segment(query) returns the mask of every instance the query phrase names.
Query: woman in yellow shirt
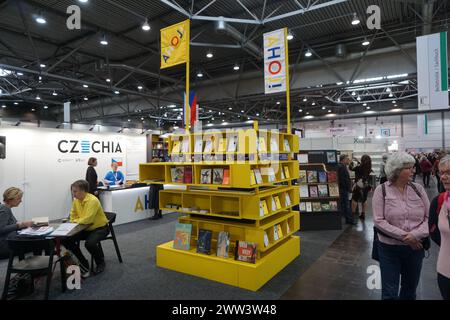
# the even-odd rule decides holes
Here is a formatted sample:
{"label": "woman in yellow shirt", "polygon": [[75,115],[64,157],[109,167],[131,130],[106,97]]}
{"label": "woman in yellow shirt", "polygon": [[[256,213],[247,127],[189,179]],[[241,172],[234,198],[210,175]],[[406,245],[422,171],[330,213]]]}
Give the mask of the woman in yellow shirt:
{"label": "woman in yellow shirt", "polygon": [[89,193],[89,183],[84,180],[78,180],[71,185],[72,194],[74,199],[72,205],[70,216],[70,222],[74,223],[91,225],[87,229],[70,238],[63,241],[62,244],[78,258],[83,277],[89,276],[89,263],[80,250],[80,240],[85,240],[85,247],[95,260],[96,266],[95,274],[103,272],[105,268],[105,264],[104,257],[99,247],[98,243],[109,234],[108,222],[98,198]]}

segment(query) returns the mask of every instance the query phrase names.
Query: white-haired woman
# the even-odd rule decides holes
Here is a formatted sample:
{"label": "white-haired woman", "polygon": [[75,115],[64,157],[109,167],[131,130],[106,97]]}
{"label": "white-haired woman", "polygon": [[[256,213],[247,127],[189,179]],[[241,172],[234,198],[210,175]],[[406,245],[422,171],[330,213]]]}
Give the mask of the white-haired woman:
{"label": "white-haired woman", "polygon": [[385,168],[388,181],[376,188],[372,201],[374,224],[377,229],[379,241],[377,247],[380,265],[382,281],[382,299],[416,299],[416,290],[420,277],[424,252],[421,240],[429,236],[428,222],[429,200],[423,187],[418,184],[411,182],[415,161],[413,157],[406,153],[401,152],[391,155],[387,161]]}
{"label": "white-haired woman", "polygon": [[439,289],[444,300],[450,300],[450,157],[448,154],[439,161],[439,171],[442,184],[446,190],[434,198],[430,206],[429,217],[429,226],[431,238],[440,246],[437,267]]}
{"label": "white-haired woman", "polygon": [[12,233],[24,228],[30,227],[34,223],[31,221],[17,222],[17,221],[12,212],[11,208],[17,207],[22,201],[23,192],[19,188],[11,187],[6,190],[3,195],[3,204],[0,204],[0,259],[9,257],[9,251],[7,241],[7,237]]}

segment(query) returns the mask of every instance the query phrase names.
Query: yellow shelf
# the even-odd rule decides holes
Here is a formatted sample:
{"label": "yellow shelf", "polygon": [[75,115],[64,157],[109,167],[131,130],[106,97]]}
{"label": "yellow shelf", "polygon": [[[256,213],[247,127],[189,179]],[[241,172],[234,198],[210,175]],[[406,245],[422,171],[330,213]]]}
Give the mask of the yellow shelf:
{"label": "yellow shelf", "polygon": [[260,259],[254,264],[237,261],[232,258],[225,259],[212,255],[197,254],[194,248],[188,251],[173,249],[173,241],[157,246],[156,259],[157,266],[163,268],[211,280],[233,286],[253,291],[257,291],[260,288],[296,258],[300,255],[300,238],[296,236],[291,236],[285,241],[279,244],[276,249]]}
{"label": "yellow shelf", "polygon": [[[299,204],[299,194],[296,186],[278,186],[255,193],[244,192],[236,193],[219,191],[199,190],[161,190],[159,193],[159,199],[160,209],[208,216],[213,215],[219,217],[238,219],[261,220],[283,211],[286,211]],[[208,214],[169,208],[168,205],[176,205],[182,208],[195,208],[198,210],[207,210]],[[268,215],[260,216],[260,200],[265,200],[268,208]],[[281,208],[273,211],[271,197],[278,196],[281,204]],[[235,212],[235,215],[225,214],[221,214],[221,212]],[[286,194],[289,194],[290,203],[286,202]],[[205,201],[205,197],[208,197],[208,201]]]}

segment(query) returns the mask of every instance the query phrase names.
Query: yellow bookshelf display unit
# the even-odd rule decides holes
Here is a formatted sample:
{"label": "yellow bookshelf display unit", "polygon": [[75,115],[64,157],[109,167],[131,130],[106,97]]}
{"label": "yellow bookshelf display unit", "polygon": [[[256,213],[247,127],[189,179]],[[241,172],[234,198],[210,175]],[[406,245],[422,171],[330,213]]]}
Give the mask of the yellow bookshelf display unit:
{"label": "yellow bookshelf display unit", "polygon": [[[190,250],[173,249],[173,240],[157,246],[156,260],[157,266],[246,289],[256,291],[300,255],[300,238],[294,235],[300,228],[300,213],[292,209],[299,204],[298,188],[291,182],[299,178],[299,165],[292,155],[300,150],[298,136],[279,132],[252,129],[221,132],[210,132],[173,135],[168,138],[169,154],[185,161],[141,164],[139,169],[140,181],[154,183],[185,185],[187,190],[170,189],[160,191],[159,196],[160,209],[180,213],[179,222],[192,225]],[[255,263],[242,262],[234,259],[237,240],[255,243],[257,250]],[[212,230],[210,254],[197,253],[196,248],[200,229]],[[218,239],[218,233],[223,231],[228,232],[230,238],[228,258],[219,257],[215,255]],[[203,172],[218,169],[228,174],[225,183],[204,182]],[[185,174],[178,177],[176,171]],[[235,145],[230,147],[230,139]]]}

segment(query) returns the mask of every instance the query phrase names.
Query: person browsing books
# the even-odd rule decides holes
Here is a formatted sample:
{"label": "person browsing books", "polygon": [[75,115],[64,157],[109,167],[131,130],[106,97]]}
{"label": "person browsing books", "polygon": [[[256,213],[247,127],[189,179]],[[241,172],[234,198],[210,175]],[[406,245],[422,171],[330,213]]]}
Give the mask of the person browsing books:
{"label": "person browsing books", "polygon": [[14,216],[11,209],[19,206],[22,201],[23,193],[20,189],[13,187],[6,189],[3,195],[3,204],[0,204],[0,259],[8,258],[9,254],[9,250],[7,240],[8,236],[19,230],[27,228],[33,225],[33,221],[28,221],[18,222]]}
{"label": "person browsing books", "polygon": [[97,175],[95,168],[97,165],[97,159],[93,157],[90,157],[88,161],[88,168],[86,174],[86,181],[88,181],[89,185],[89,193],[96,195],[97,195],[98,178]]}
{"label": "person browsing books", "polygon": [[97,197],[89,193],[89,183],[84,180],[78,180],[71,185],[72,194],[74,198],[70,214],[70,222],[89,225],[87,229],[69,238],[62,241],[62,244],[78,258],[83,277],[89,276],[89,262],[84,256],[80,249],[80,240],[86,240],[85,246],[88,251],[93,257],[97,266],[95,272],[96,274],[104,271],[105,265],[104,257],[98,243],[109,234],[108,221]]}
{"label": "person browsing books", "polygon": [[122,185],[124,182],[125,178],[124,174],[120,171],[118,169],[118,163],[114,161],[111,165],[112,170],[107,173],[104,179],[106,185],[112,186],[117,185]]}

